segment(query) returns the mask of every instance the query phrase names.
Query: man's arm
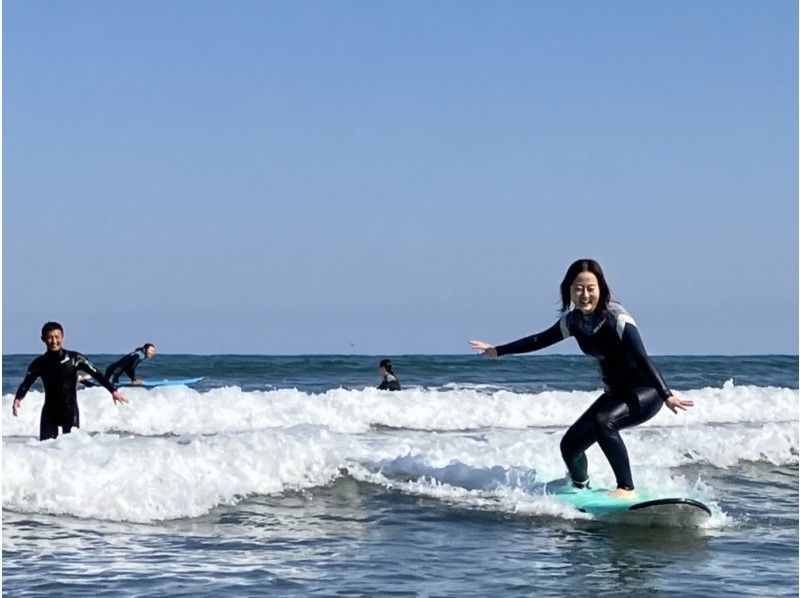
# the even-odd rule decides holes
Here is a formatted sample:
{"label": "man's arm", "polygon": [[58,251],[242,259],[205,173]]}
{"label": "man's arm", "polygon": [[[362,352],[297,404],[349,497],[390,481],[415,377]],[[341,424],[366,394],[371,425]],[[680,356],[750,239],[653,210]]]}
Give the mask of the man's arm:
{"label": "man's arm", "polygon": [[89,374],[111,393],[113,401],[116,403],[128,403],[128,402],[118,389],[84,356],[79,354],[77,358],[77,369],[81,370]]}
{"label": "man's arm", "polygon": [[17,389],[12,405],[12,415],[17,416],[19,411],[21,402],[35,381],[39,376],[35,361],[30,364],[25,377]]}
{"label": "man's arm", "polygon": [[116,386],[111,383],[109,379],[96,368],[85,356],[78,353],[76,366],[78,370],[83,371],[88,374],[98,382],[112,394],[117,391]]}

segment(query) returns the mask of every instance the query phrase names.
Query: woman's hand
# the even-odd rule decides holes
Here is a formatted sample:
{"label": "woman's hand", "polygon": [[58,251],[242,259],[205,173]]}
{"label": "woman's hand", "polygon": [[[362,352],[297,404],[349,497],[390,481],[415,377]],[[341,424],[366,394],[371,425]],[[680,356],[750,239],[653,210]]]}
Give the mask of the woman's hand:
{"label": "woman's hand", "polygon": [[497,352],[496,348],[492,345],[483,341],[477,340],[471,340],[470,343],[471,347],[486,356],[497,357]]}
{"label": "woman's hand", "polygon": [[665,400],[667,406],[672,412],[676,414],[678,413],[677,409],[686,410],[694,404],[691,400],[682,398],[674,394]]}

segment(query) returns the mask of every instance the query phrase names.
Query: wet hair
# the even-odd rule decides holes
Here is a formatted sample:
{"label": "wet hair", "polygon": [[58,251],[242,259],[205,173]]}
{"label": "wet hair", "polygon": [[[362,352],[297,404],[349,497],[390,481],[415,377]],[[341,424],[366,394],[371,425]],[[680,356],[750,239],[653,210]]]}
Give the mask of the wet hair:
{"label": "wet hair", "polygon": [[152,347],[155,348],[155,345],[151,343],[146,343],[142,346],[142,350],[146,353],[148,349]]}
{"label": "wet hair", "polygon": [[611,293],[600,265],[598,262],[592,259],[578,259],[569,266],[560,286],[560,291],[562,307],[562,312],[568,311],[571,303],[571,285],[580,273],[589,272],[595,275],[598,281],[600,293],[598,304],[599,311],[606,311],[611,297]]}
{"label": "wet hair", "polygon": [[394,374],[391,361],[388,359],[384,359],[379,362],[379,367],[380,367],[384,368],[387,372],[388,373],[394,375]]}
{"label": "wet hair", "polygon": [[44,340],[49,333],[54,330],[60,330],[63,336],[63,328],[61,324],[53,321],[49,321],[44,324],[41,330],[41,339]]}

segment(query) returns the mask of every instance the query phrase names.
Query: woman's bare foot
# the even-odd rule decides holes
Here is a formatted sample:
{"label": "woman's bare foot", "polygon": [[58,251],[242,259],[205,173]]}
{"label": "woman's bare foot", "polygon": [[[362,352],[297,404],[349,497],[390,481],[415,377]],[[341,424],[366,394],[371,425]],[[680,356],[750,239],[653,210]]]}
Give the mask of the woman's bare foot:
{"label": "woman's bare foot", "polygon": [[626,499],[634,499],[638,496],[635,490],[629,490],[621,488],[616,488],[608,493],[608,497],[609,496],[613,498]]}

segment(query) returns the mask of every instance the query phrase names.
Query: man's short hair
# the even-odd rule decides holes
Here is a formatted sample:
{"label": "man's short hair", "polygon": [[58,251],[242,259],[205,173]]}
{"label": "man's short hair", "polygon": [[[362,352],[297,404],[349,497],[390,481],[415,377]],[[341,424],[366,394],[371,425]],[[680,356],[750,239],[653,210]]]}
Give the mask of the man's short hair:
{"label": "man's short hair", "polygon": [[58,330],[62,332],[63,336],[63,328],[61,324],[57,322],[51,321],[44,324],[41,330],[41,338],[44,340],[48,333],[54,330]]}

